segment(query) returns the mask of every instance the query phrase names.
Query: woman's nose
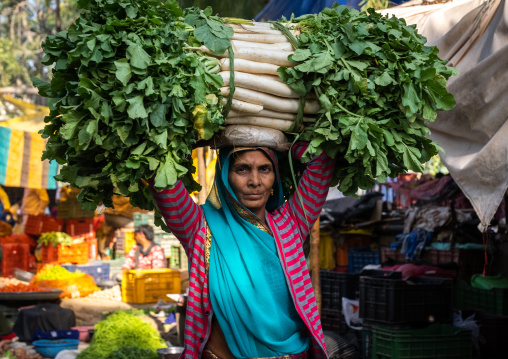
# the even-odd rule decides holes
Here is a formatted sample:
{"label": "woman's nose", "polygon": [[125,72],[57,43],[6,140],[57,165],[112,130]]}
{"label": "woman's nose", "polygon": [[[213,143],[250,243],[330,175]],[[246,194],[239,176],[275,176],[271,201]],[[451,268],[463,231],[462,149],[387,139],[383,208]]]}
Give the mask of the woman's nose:
{"label": "woman's nose", "polygon": [[252,171],[251,174],[249,183],[254,186],[258,186],[261,182],[261,179],[258,172],[256,171]]}

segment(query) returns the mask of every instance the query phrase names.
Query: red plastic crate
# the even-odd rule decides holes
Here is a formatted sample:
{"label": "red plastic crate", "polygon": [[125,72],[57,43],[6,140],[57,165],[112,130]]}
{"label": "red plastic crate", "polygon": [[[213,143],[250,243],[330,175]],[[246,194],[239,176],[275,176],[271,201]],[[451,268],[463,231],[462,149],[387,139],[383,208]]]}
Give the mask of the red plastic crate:
{"label": "red plastic crate", "polygon": [[88,263],[89,259],[89,244],[87,240],[82,243],[76,244],[69,246],[58,244],[55,248],[52,244],[43,246],[41,251],[42,261],[47,264],[51,263],[52,264],[71,263],[80,264],[84,264]]}
{"label": "red plastic crate", "polygon": [[64,223],[63,219],[58,219],[45,215],[29,215],[26,223],[24,233],[30,235],[39,235],[43,233],[50,232],[59,232],[63,231]]}
{"label": "red plastic crate", "polygon": [[82,218],[78,219],[66,219],[65,231],[74,238],[79,237],[83,237],[86,239],[92,239],[96,238],[94,227],[94,222],[93,218]]}
{"label": "red plastic crate", "polygon": [[16,268],[27,271],[29,270],[29,262],[30,248],[29,244],[25,243],[2,243],[1,245],[3,252],[3,259],[1,265],[1,273],[3,277],[13,276],[15,267]]}
{"label": "red plastic crate", "polygon": [[94,259],[98,259],[98,246],[97,239],[95,238],[91,239],[88,239],[87,241],[89,245],[89,259],[96,260]]}

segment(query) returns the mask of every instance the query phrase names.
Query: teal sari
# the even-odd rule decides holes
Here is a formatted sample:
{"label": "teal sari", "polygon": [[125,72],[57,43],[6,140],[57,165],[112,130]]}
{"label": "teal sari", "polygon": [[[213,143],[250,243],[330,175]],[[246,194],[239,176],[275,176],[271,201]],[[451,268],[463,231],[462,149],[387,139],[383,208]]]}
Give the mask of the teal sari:
{"label": "teal sari", "polygon": [[[226,339],[229,348],[236,358],[258,358],[297,354],[308,350],[310,339],[306,334],[305,324],[297,313],[278,254],[275,241],[269,229],[265,228],[256,216],[239,202],[234,194],[228,181],[228,174],[231,154],[240,150],[222,149],[219,154],[216,170],[214,187],[203,209],[212,235],[209,266],[209,289],[212,308]],[[242,150],[262,150],[273,162],[276,174],[275,189],[267,204],[267,211],[273,211],[284,203],[284,199],[277,168],[277,160],[274,152],[267,148]]]}

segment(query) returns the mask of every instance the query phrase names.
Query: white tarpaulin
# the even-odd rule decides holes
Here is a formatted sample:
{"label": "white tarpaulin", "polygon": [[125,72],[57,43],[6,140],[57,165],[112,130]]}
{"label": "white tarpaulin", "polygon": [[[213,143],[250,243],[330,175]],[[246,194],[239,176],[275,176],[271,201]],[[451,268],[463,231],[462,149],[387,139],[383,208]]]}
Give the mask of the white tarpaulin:
{"label": "white tarpaulin", "polygon": [[416,24],[419,33],[428,38],[427,46],[438,46],[440,57],[449,61],[449,65],[456,67],[460,74],[449,79],[448,91],[454,95],[457,105],[453,110],[440,113],[435,121],[428,126],[432,132],[430,137],[444,149],[447,154],[440,156],[453,178],[470,201],[484,226],[489,224],[501,202],[508,186],[508,7],[505,0],[464,0],[428,5],[418,5],[422,2],[418,0],[378,12],[404,18],[408,24]]}

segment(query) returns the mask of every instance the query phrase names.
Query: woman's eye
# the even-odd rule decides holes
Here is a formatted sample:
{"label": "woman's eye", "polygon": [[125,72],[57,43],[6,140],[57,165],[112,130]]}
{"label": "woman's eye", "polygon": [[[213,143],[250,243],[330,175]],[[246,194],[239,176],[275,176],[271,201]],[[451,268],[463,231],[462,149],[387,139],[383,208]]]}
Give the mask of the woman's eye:
{"label": "woman's eye", "polygon": [[268,166],[264,167],[262,167],[261,166],[260,171],[265,172],[271,172],[271,168]]}

